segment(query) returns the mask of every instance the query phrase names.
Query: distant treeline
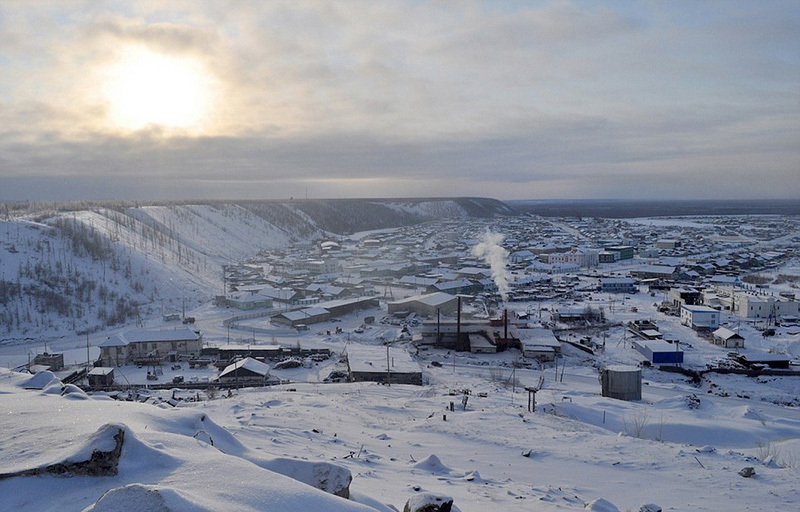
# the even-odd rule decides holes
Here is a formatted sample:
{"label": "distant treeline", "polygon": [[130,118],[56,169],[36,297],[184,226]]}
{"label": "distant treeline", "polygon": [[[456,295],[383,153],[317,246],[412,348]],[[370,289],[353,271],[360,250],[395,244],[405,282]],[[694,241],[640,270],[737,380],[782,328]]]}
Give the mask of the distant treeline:
{"label": "distant treeline", "polygon": [[520,200],[507,203],[520,213],[529,213],[549,217],[589,217],[622,218],[708,215],[800,215],[800,200],[659,200],[655,201],[639,200]]}

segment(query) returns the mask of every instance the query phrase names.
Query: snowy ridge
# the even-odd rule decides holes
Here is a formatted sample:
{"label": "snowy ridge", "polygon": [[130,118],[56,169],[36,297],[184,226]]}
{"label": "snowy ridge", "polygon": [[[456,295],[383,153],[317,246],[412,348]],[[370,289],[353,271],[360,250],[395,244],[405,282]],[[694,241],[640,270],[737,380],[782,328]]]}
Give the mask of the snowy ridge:
{"label": "snowy ridge", "polygon": [[236,261],[250,257],[261,248],[274,248],[292,242],[294,238],[279,228],[238,205],[226,204],[217,206],[207,205],[191,205],[166,207],[162,206],[143,207],[138,209],[129,209],[130,214],[147,223],[156,224],[166,230],[180,242],[194,250],[216,260],[218,263]]}
{"label": "snowy ridge", "polygon": [[416,203],[387,203],[388,207],[401,212],[417,215],[421,217],[463,219],[468,217],[467,212],[454,201],[427,201]]}

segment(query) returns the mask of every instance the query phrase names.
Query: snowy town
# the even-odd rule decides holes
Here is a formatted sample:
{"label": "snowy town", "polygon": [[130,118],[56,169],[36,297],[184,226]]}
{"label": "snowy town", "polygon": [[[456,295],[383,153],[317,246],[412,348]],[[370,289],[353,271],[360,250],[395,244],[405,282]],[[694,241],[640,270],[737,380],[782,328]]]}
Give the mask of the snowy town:
{"label": "snowy town", "polygon": [[[246,438],[268,426],[257,419],[263,407],[285,410],[289,428],[313,429],[318,456],[361,474],[358,464],[376,465],[383,449],[373,443],[401,434],[380,425],[395,424],[409,444],[421,440],[398,416],[408,406],[436,432],[468,428],[488,436],[479,422],[513,412],[533,429],[558,418],[629,438],[679,446],[695,445],[698,468],[714,462],[700,459],[728,445],[727,469],[744,481],[765,472],[789,476],[795,469],[800,379],[800,315],[798,308],[800,221],[794,216],[701,216],[610,219],[519,214],[426,223],[316,238],[262,249],[242,261],[224,263],[196,279],[210,283],[206,297],[191,292],[191,280],[177,280],[162,284],[165,294],[122,326],[74,335],[44,335],[39,343],[5,342],[0,353],[8,379],[24,389],[169,409],[215,411],[225,428]],[[461,460],[458,450],[477,450],[488,441],[459,440],[456,451],[439,447],[427,460],[412,462],[412,474],[450,475],[467,483],[461,490],[445,489],[463,505],[479,478],[473,469],[460,474],[439,459]],[[336,456],[343,434],[329,431],[339,408],[357,417],[386,399],[399,406],[376,425],[352,424],[348,429],[368,428],[372,442],[349,441],[350,450]],[[538,489],[539,500],[567,501],[552,510],[584,504],[593,510],[614,510],[606,495],[629,508],[660,501],[643,490],[627,502],[618,489],[574,499]],[[525,478],[505,485],[496,479],[481,480],[492,496],[502,488],[524,501]],[[389,466],[381,493],[405,500],[388,484],[408,470]],[[517,449],[526,458],[543,456],[532,439]],[[489,444],[495,446],[516,427],[502,422]],[[284,455],[303,458],[305,444],[292,443]],[[161,208],[148,213],[187,219],[175,208]],[[17,255],[6,245],[4,261],[12,269]],[[97,230],[109,222],[88,216],[84,221]],[[281,473],[300,471],[282,463],[270,468]],[[119,240],[135,244],[135,236],[119,231]],[[357,405],[349,397],[366,399],[374,405]],[[566,451],[563,439],[550,450]],[[600,467],[579,473],[584,480]],[[309,476],[303,482],[325,488]],[[441,496],[443,489],[417,498]],[[32,235],[44,228],[29,225]],[[41,325],[56,324],[52,316]]]}
{"label": "snowy town", "polygon": [[[270,369],[331,367],[328,376],[320,369],[314,374],[320,381],[342,379],[423,383],[422,365],[461,353],[475,355],[510,351],[512,365],[527,368],[554,366],[564,346],[604,360],[642,366],[668,366],[690,375],[708,371],[754,375],[775,370],[787,376],[798,370],[796,356],[787,350],[787,341],[800,332],[796,276],[781,274],[781,268],[796,257],[797,232],[792,219],[751,218],[747,227],[724,218],[683,219],[670,226],[667,220],[629,222],[525,217],[495,223],[475,222],[471,225],[442,223],[326,240],[277,251],[263,251],[251,260],[224,266],[224,292],[198,312],[173,311],[162,315],[163,329],[127,330],[97,344],[101,354],[92,363],[90,386],[128,388],[132,383],[143,386],[261,384],[283,381],[280,371],[272,375]],[[206,314],[224,318],[225,340],[214,339],[199,328]],[[393,354],[398,368],[387,367],[384,346]],[[48,355],[37,354],[30,366],[41,369]],[[363,367],[374,360],[372,371],[353,371],[352,366]],[[350,353],[358,344],[358,362]],[[47,369],[70,372],[61,365]]]}

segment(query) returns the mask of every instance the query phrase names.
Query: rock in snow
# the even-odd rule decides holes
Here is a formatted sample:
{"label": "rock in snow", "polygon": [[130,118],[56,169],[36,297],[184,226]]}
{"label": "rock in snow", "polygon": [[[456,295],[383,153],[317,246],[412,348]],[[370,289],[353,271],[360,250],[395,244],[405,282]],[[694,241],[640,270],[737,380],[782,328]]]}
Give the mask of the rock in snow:
{"label": "rock in snow", "polygon": [[403,512],[451,512],[458,509],[453,509],[453,499],[448,496],[430,493],[423,493],[411,497],[405,505]]}
{"label": "rock in snow", "polygon": [[265,468],[329,493],[348,499],[351,493],[349,487],[352,480],[351,472],[344,467],[325,462],[312,462],[295,459],[283,458],[276,458],[267,462],[258,464]]}
{"label": "rock in snow", "polygon": [[108,490],[92,505],[86,508],[83,512],[122,512],[134,510],[138,512],[170,512],[170,508],[166,504],[163,496],[162,491],[153,486],[137,484],[128,485]]}
{"label": "rock in snow", "polygon": [[650,503],[648,504],[644,504],[639,508],[639,512],[662,512],[662,507],[658,505]]}
{"label": "rock in snow", "polygon": [[744,467],[737,473],[743,477],[748,478],[749,478],[755,475],[755,471],[753,467]]}

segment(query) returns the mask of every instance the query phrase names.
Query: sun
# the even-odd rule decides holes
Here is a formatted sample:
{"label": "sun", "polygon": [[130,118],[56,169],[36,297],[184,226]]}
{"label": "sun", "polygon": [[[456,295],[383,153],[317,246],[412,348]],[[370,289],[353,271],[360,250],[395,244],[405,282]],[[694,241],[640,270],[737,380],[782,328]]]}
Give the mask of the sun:
{"label": "sun", "polygon": [[119,58],[105,70],[102,89],[108,106],[108,119],[113,126],[128,130],[137,130],[152,126],[181,129],[194,132],[203,131],[213,102],[214,81],[202,62],[195,58],[162,54],[142,48],[128,48],[123,50]]}

